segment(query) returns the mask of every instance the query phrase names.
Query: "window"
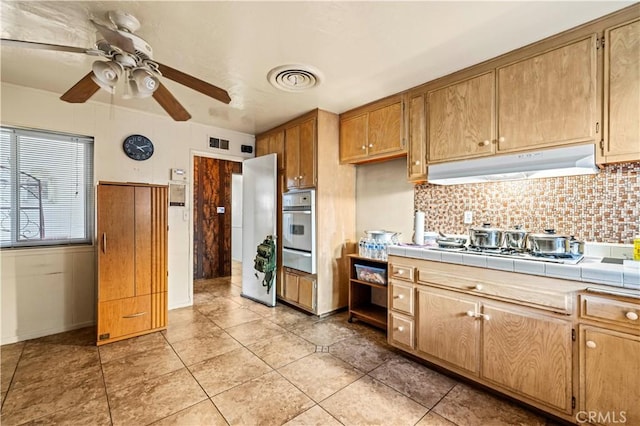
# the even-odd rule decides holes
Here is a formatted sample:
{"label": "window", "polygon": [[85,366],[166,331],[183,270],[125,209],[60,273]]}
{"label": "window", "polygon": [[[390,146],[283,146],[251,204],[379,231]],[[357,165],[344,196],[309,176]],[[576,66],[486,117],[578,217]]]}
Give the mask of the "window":
{"label": "window", "polygon": [[93,139],[89,138],[38,131],[0,127],[0,247],[13,247],[91,243],[93,230]]}

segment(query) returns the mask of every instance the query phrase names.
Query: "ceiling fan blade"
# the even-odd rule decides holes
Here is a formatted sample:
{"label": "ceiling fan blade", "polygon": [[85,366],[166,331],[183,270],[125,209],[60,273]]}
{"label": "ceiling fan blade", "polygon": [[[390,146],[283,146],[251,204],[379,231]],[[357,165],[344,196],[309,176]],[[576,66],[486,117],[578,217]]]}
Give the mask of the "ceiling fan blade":
{"label": "ceiling fan blade", "polygon": [[118,47],[126,52],[130,53],[135,54],[135,48],[133,43],[131,39],[108,27],[104,25],[98,23],[93,20],[90,20],[91,22],[98,30],[108,43],[114,46]]}
{"label": "ceiling fan blade", "polygon": [[230,103],[231,99],[227,91],[183,72],[162,64],[155,62],[158,64],[160,73],[165,77],[215,99],[226,104]]}
{"label": "ceiling fan blade", "polygon": [[176,121],[185,121],[190,120],[191,116],[170,92],[165,86],[160,83],[157,89],[153,93],[153,97],[164,110]]}
{"label": "ceiling fan blade", "polygon": [[44,43],[1,38],[1,43],[3,46],[18,47],[23,47],[37,49],[56,51],[70,52],[75,53],[83,53],[92,54],[93,51],[84,48]]}
{"label": "ceiling fan blade", "polygon": [[61,100],[72,103],[83,103],[87,101],[91,96],[97,92],[100,88],[92,79],[93,72],[90,72],[85,76],[66,92],[60,97]]}

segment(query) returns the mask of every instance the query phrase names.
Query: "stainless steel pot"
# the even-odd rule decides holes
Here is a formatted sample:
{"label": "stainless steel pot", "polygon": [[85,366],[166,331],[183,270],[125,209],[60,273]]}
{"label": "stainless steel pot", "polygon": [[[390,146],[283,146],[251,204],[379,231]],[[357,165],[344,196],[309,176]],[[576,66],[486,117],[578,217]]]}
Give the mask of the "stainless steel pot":
{"label": "stainless steel pot", "polygon": [[526,246],[526,239],[528,232],[522,229],[521,225],[517,225],[510,229],[504,231],[504,248],[514,249],[520,251],[525,250]]}
{"label": "stainless steel pot", "polygon": [[480,227],[473,227],[469,229],[470,245],[476,247],[489,249],[500,248],[503,243],[503,230],[491,227],[490,223],[485,223]]}
{"label": "stainless steel pot", "polygon": [[583,255],[584,253],[584,249],[585,245],[584,242],[579,241],[573,236],[572,235],[569,241],[570,251],[571,255]]}
{"label": "stainless steel pot", "polygon": [[444,248],[462,248],[466,244],[467,240],[466,238],[452,237],[444,237],[440,238],[437,238],[436,241],[439,247]]}
{"label": "stainless steel pot", "polygon": [[554,229],[545,229],[543,234],[529,234],[527,238],[527,248],[534,254],[546,255],[547,254],[570,254],[570,237],[556,234]]}

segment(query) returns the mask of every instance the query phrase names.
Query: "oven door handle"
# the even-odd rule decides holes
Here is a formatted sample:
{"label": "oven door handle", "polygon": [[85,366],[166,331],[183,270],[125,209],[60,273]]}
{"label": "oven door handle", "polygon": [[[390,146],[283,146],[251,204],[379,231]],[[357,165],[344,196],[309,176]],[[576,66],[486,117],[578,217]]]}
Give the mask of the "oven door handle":
{"label": "oven door handle", "polygon": [[285,248],[283,248],[283,252],[286,252],[294,254],[305,257],[312,257],[312,254],[307,252]]}
{"label": "oven door handle", "polygon": [[310,215],[311,213],[311,211],[307,210],[283,210],[283,214],[301,214]]}

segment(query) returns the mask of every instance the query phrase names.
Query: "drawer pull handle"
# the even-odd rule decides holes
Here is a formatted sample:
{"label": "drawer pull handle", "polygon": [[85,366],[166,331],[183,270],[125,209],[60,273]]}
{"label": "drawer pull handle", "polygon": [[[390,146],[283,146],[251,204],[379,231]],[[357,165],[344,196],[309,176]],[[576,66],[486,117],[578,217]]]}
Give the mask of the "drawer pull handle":
{"label": "drawer pull handle", "polygon": [[638,314],[635,312],[629,311],[631,312],[627,312],[625,315],[626,318],[632,321],[634,321],[638,320]]}
{"label": "drawer pull handle", "polygon": [[473,311],[470,310],[466,312],[466,315],[470,317],[476,317],[476,313]]}
{"label": "drawer pull handle", "polygon": [[586,342],[586,346],[589,348],[593,349],[597,347],[596,343],[593,341],[590,340]]}
{"label": "drawer pull handle", "polygon": [[394,299],[404,299],[404,295],[403,294],[399,294],[401,295],[394,296]]}
{"label": "drawer pull handle", "polygon": [[404,274],[404,270],[398,270],[395,272],[399,275],[403,275]]}
{"label": "drawer pull handle", "polygon": [[142,316],[146,314],[146,310],[145,312],[141,312],[124,316],[122,317],[125,318],[133,318]]}
{"label": "drawer pull handle", "polygon": [[476,284],[474,288],[475,290],[480,291],[484,289],[482,288],[484,288],[482,284]]}
{"label": "drawer pull handle", "polygon": [[362,145],[361,149],[364,150],[366,149],[366,146],[364,145]]}
{"label": "drawer pull handle", "polygon": [[396,328],[394,329],[400,332],[403,332],[404,331],[404,327],[402,326],[397,326],[399,327]]}
{"label": "drawer pull handle", "polygon": [[368,147],[371,148],[373,147],[373,144],[369,144]]}

